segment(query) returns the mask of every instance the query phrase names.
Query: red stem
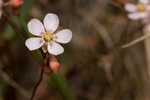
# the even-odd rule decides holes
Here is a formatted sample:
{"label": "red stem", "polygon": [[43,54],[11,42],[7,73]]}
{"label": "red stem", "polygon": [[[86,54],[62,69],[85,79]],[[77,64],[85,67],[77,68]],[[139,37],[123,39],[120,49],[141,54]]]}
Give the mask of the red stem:
{"label": "red stem", "polygon": [[35,95],[38,88],[43,79],[44,69],[44,68],[47,64],[47,61],[46,54],[42,52],[42,51],[41,49],[41,53],[43,57],[43,65],[41,70],[40,77],[39,81],[38,81],[33,89],[32,95],[30,100],[34,100]]}

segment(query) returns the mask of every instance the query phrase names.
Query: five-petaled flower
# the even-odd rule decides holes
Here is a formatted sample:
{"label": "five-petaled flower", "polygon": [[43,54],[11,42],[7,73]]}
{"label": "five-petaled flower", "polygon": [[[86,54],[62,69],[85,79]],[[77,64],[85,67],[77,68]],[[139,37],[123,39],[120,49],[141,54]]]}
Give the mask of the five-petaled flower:
{"label": "five-petaled flower", "polygon": [[148,0],[139,0],[139,3],[135,4],[128,3],[125,5],[125,9],[129,12],[128,17],[133,20],[139,20],[139,19],[143,21],[143,22],[147,21],[150,17],[150,1]]}
{"label": "five-petaled flower", "polygon": [[28,28],[29,32],[38,37],[32,37],[26,40],[25,44],[30,51],[38,49],[42,47],[43,51],[46,53],[48,50],[48,54],[49,53],[53,55],[58,55],[63,53],[64,51],[64,49],[59,43],[65,44],[71,41],[72,37],[72,31],[68,29],[64,29],[60,31],[56,31],[59,25],[59,19],[57,15],[55,14],[50,13],[46,15],[43,21],[44,25],[42,24],[40,20],[34,18],[30,20],[27,26],[28,26]]}

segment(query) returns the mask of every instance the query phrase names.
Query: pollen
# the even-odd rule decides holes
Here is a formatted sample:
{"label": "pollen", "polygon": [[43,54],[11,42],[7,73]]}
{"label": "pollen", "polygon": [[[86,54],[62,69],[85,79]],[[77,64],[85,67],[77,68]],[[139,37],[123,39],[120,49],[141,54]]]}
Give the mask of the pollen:
{"label": "pollen", "polygon": [[145,9],[144,5],[139,3],[138,5],[137,3],[138,10],[140,11],[144,11]]}
{"label": "pollen", "polygon": [[46,42],[50,42],[53,38],[53,36],[48,30],[44,35],[44,39]]}

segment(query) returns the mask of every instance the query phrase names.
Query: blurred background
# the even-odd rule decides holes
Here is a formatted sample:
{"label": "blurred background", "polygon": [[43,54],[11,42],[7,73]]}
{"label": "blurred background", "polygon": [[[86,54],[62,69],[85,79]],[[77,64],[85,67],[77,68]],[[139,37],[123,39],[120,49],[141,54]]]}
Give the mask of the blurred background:
{"label": "blurred background", "polygon": [[[145,51],[144,41],[127,48],[123,49],[122,50],[121,46],[143,35],[142,25],[137,21],[132,21],[127,18],[127,12],[125,11],[123,6],[119,4],[120,0],[24,0],[24,3],[20,11],[20,16],[15,17],[9,14],[9,18],[13,20],[22,30],[28,34],[24,29],[26,25],[31,18],[39,18],[41,21],[47,13],[54,13],[58,15],[60,19],[60,28],[67,28],[71,29],[73,33],[73,37],[72,41],[68,44],[64,45],[66,51],[61,55],[57,57],[61,65],[60,67],[59,74],[62,75],[76,100],[150,100],[150,89],[149,82],[147,61],[146,56],[148,56]],[[36,51],[31,52],[24,46],[24,41],[20,35],[24,33],[17,33],[5,20],[1,19],[0,22],[0,100],[29,100],[28,95],[31,95],[33,87],[34,87],[40,76],[41,66],[42,62],[39,55]],[[61,94],[58,90],[56,86],[48,75],[44,75],[44,78],[38,89],[35,100],[65,100]],[[136,3],[136,0],[125,0],[128,2]]]}

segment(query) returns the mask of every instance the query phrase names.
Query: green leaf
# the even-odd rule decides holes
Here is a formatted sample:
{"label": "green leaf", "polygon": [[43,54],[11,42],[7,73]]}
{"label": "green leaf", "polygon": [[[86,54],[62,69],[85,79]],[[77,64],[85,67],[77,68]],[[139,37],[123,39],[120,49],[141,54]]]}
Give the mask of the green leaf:
{"label": "green leaf", "polygon": [[50,76],[51,79],[54,84],[64,98],[64,100],[75,100],[75,98],[69,88],[65,80],[61,75],[53,73],[51,73]]}

